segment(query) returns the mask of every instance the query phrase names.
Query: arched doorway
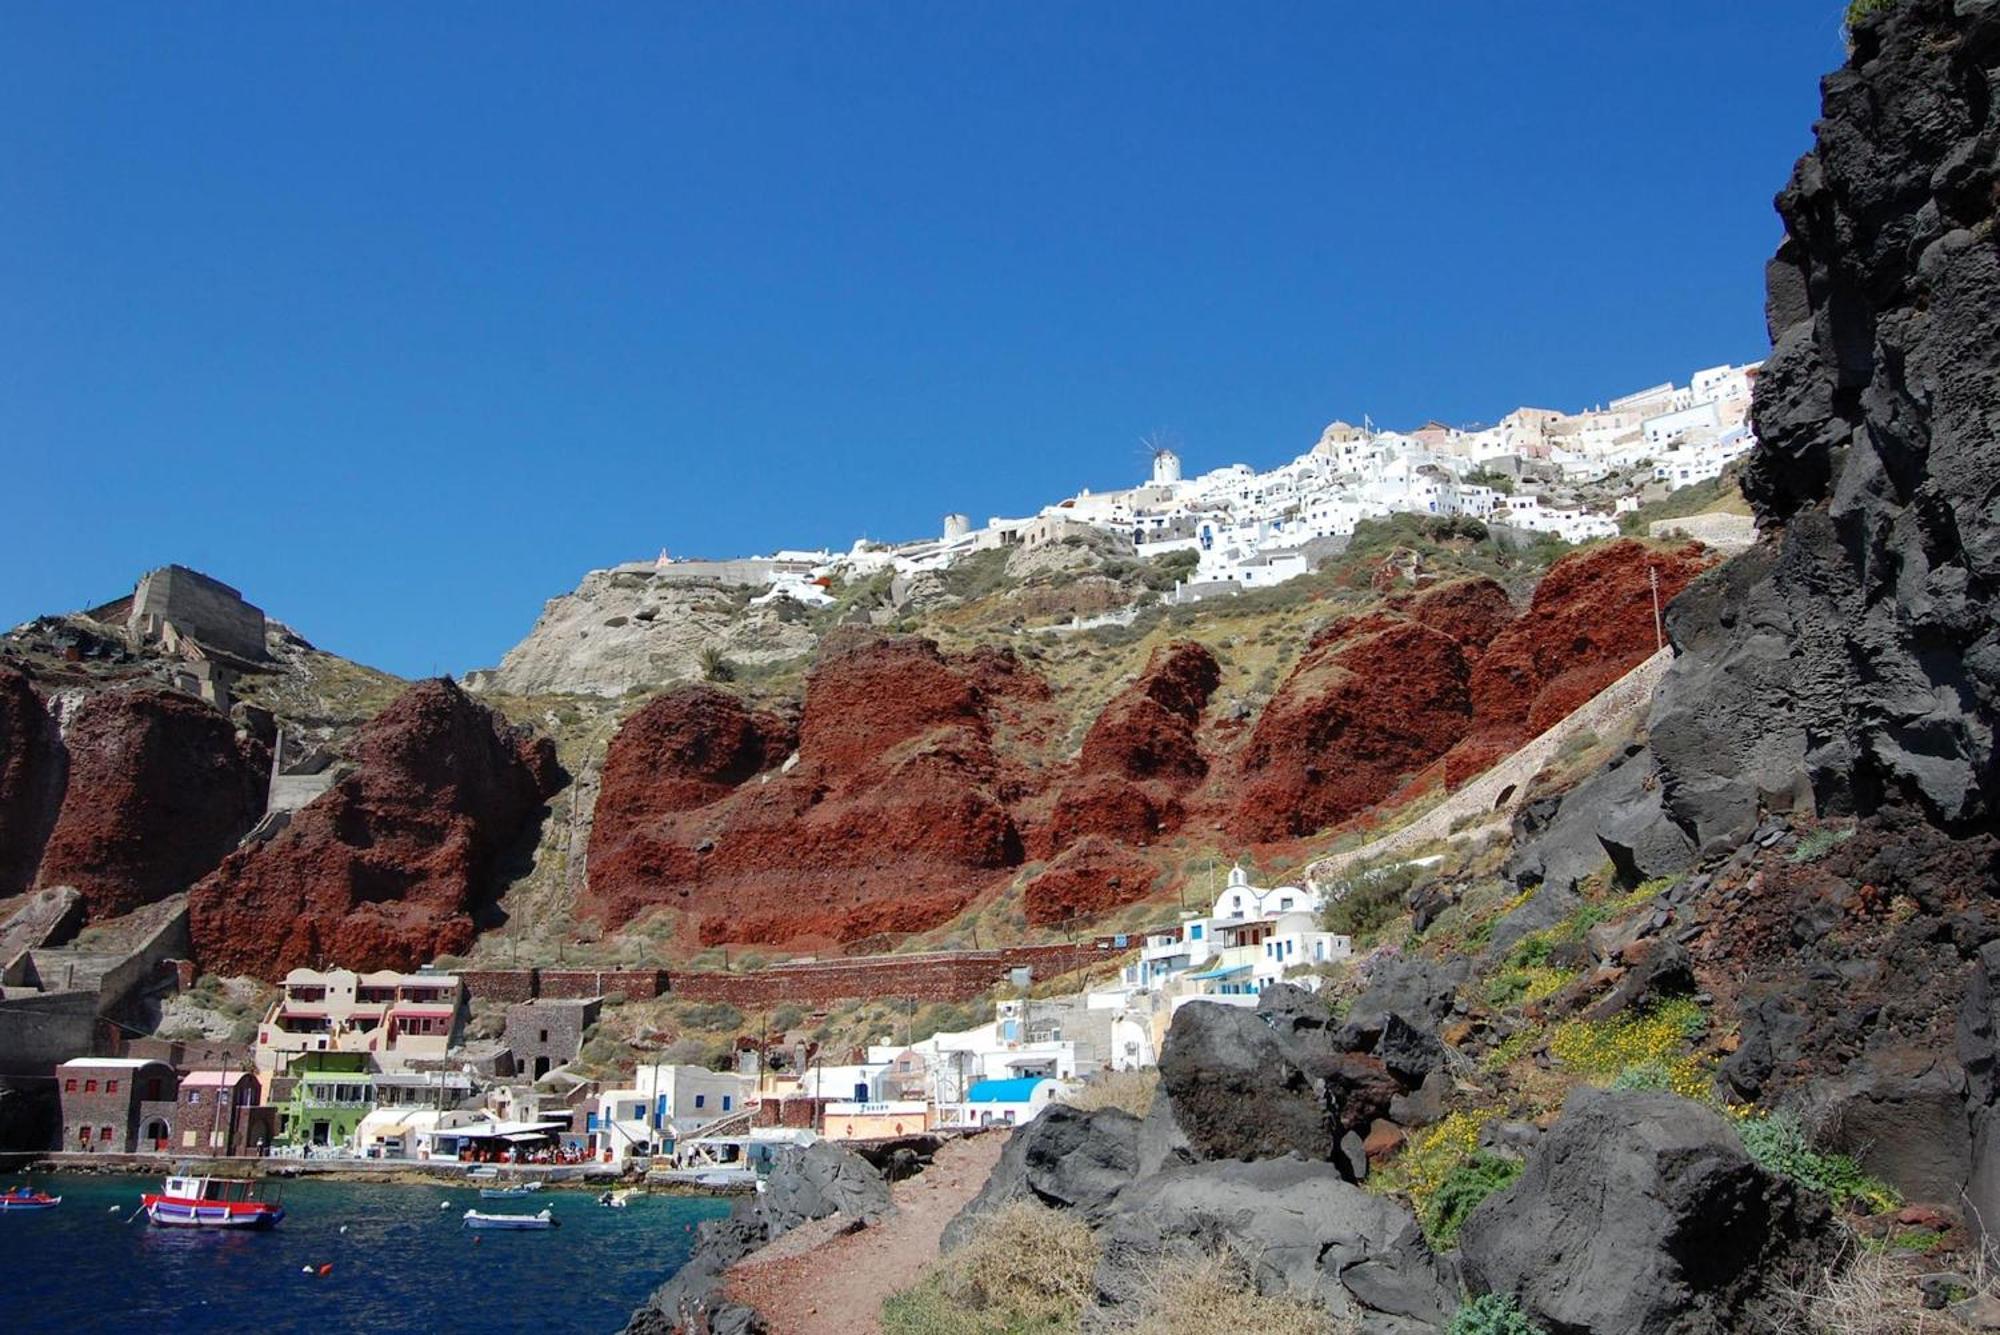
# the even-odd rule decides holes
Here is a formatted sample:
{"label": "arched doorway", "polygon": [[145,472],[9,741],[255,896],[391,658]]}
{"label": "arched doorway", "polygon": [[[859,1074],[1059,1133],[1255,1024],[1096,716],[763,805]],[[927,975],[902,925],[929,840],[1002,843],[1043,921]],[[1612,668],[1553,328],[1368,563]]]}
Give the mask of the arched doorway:
{"label": "arched doorway", "polygon": [[164,1118],[155,1117],[148,1120],[143,1127],[141,1137],[143,1146],[157,1152],[163,1152],[170,1148],[171,1132]]}

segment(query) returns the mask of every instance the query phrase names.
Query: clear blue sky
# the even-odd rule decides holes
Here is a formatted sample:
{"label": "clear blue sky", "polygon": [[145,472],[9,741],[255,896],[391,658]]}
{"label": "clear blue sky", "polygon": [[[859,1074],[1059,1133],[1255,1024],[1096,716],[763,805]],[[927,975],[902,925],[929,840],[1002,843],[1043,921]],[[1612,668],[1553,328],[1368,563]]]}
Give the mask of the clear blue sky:
{"label": "clear blue sky", "polygon": [[1571,408],[1716,362],[1762,356],[1761,269],[1780,232],[1769,202],[1809,139],[1820,75],[1840,61],[1839,0],[1170,4],[116,5],[16,0],[0,8],[0,516],[0,625],[118,595],[143,568],[178,560],[226,579],[323,646],[408,675],[492,664],[585,569],[669,550],[695,556],[930,534],[946,510],[999,515],[1137,477],[1146,432],[1174,432],[1192,469],[1293,457],[1333,418],[1489,420],[1521,402]]}

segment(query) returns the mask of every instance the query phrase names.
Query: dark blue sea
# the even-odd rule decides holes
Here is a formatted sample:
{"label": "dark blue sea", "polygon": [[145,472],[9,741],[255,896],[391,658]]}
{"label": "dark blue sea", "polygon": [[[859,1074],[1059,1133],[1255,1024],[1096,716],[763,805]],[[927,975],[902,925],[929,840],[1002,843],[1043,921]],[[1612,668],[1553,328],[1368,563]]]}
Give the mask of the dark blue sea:
{"label": "dark blue sea", "polygon": [[[273,1230],[253,1233],[158,1227],[132,1217],[142,1191],[156,1189],[157,1178],[12,1176],[65,1198],[55,1210],[0,1213],[0,1332],[115,1330],[200,1335],[222,1332],[537,1332],[615,1332],[651,1291],[685,1264],[698,1222],[727,1213],[728,1202],[701,1198],[635,1197],[625,1211],[599,1207],[591,1194],[551,1190],[526,1199],[480,1202],[473,1188],[299,1181],[281,1185],[287,1218]],[[547,1204],[561,1227],[541,1232],[472,1232],[461,1226],[465,1208],[530,1214]]]}

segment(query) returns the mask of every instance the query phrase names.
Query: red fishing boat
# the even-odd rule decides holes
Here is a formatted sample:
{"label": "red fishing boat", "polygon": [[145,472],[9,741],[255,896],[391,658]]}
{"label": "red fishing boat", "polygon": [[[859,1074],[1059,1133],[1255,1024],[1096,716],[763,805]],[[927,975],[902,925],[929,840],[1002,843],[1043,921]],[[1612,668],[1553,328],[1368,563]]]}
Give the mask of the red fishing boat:
{"label": "red fishing boat", "polygon": [[160,1192],[142,1195],[142,1208],[152,1223],[167,1226],[254,1229],[273,1227],[285,1217],[281,1203],[262,1200],[259,1184],[247,1180],[180,1176],[167,1177]]}

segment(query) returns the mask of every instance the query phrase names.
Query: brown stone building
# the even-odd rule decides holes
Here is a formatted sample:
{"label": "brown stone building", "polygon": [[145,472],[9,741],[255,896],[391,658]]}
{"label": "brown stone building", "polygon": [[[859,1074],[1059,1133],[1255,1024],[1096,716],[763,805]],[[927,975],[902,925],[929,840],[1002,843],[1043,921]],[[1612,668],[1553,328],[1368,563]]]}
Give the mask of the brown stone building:
{"label": "brown stone building", "polygon": [[269,1142],[275,1119],[275,1109],[258,1107],[259,1083],[254,1069],[241,1068],[225,1070],[198,1070],[185,1073],[180,1080],[170,1149],[176,1152],[219,1155],[260,1152]]}
{"label": "brown stone building", "polygon": [[586,1031],[597,1021],[601,1010],[602,998],[582,999],[543,999],[517,1002],[507,1007],[502,1043],[513,1053],[516,1073],[536,1080],[578,1058]]}
{"label": "brown stone building", "polygon": [[56,1068],[62,1120],[61,1150],[77,1152],[120,1153],[156,1149],[158,1141],[170,1141],[177,1109],[178,1080],[173,1068],[163,1062],[142,1058],[108,1058],[86,1057],[69,1060]]}

